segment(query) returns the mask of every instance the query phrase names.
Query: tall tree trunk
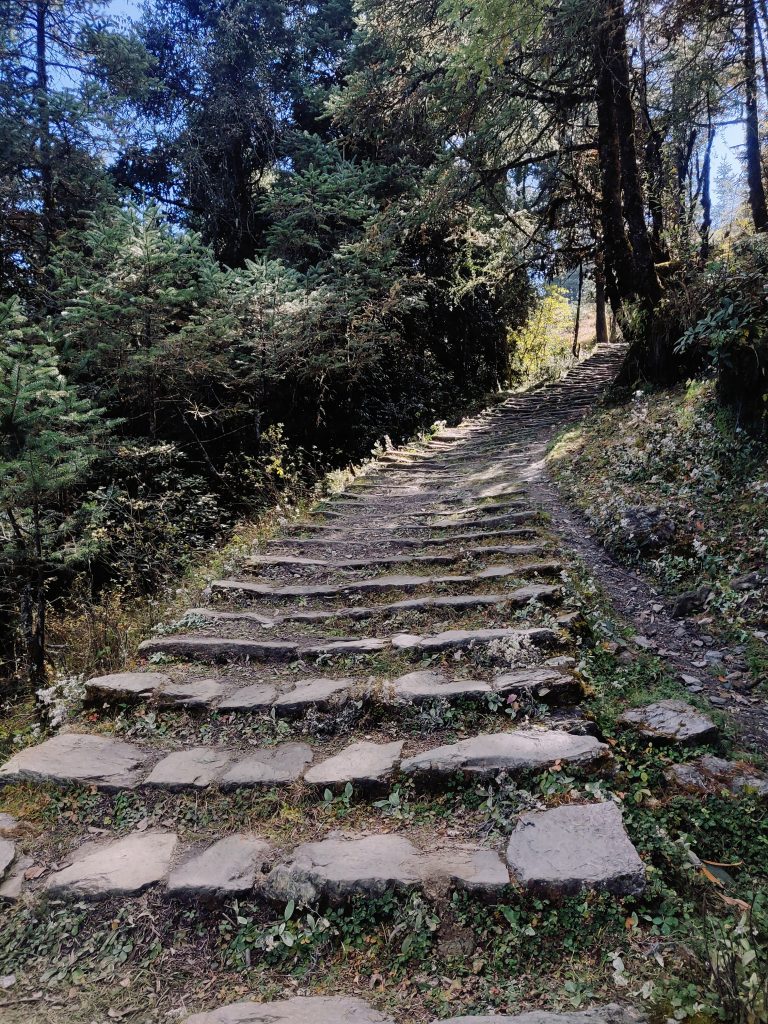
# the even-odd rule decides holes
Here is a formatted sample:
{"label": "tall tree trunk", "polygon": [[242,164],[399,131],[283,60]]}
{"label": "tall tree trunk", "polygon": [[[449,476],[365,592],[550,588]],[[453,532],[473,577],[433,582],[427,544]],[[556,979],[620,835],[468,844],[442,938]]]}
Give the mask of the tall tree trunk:
{"label": "tall tree trunk", "polygon": [[606,345],[609,341],[609,334],[606,313],[606,299],[605,276],[602,253],[599,249],[596,255],[594,275],[595,289],[596,333],[596,345]]}
{"label": "tall tree trunk", "polygon": [[603,225],[607,257],[614,273],[620,301],[637,298],[646,311],[652,311],[661,297],[661,288],[655,268],[650,237],[647,225],[637,157],[634,113],[632,105],[626,35],[626,21],[623,0],[603,0],[603,16],[600,20],[597,35],[597,75],[598,146],[602,177]]}
{"label": "tall tree trunk", "polygon": [[574,358],[578,358],[580,351],[579,337],[583,289],[583,261],[579,265],[577,301],[572,348],[572,354]]}
{"label": "tall tree trunk", "polygon": [[38,156],[40,172],[42,200],[43,262],[47,266],[52,239],[53,227],[53,175],[51,151],[49,88],[47,48],[47,30],[48,0],[36,0],[35,11],[36,57],[36,100],[38,115]]}
{"label": "tall tree trunk", "polygon": [[708,260],[710,252],[710,231],[712,223],[711,178],[711,153],[716,133],[712,123],[711,110],[708,102],[708,132],[701,171],[701,196],[702,220],[699,231],[701,240],[700,249],[700,257],[703,263]]}
{"label": "tall tree trunk", "polygon": [[768,209],[762,175],[758,112],[756,58],[755,53],[755,27],[756,21],[754,0],[744,0],[744,58],[745,80],[745,146],[749,200],[755,231],[764,231],[768,226]]}

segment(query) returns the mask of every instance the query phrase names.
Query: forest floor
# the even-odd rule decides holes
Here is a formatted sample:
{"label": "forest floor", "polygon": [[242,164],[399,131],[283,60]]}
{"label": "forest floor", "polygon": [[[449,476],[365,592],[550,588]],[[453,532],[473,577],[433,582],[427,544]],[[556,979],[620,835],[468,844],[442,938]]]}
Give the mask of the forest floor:
{"label": "forest floor", "polygon": [[[284,1021],[288,1024],[419,1024],[471,1014],[513,1014],[541,1008],[565,1014],[562,1024],[627,1024],[631,1021],[760,1024],[768,1011],[768,819],[763,692],[759,683],[760,611],[735,597],[726,634],[714,633],[711,596],[693,625],[674,618],[637,566],[613,561],[566,499],[607,508],[622,489],[599,460],[609,445],[621,450],[617,421],[585,419],[609,387],[622,353],[598,351],[561,381],[508,397],[489,411],[385,456],[301,521],[274,525],[190,608],[143,643],[131,672],[93,679],[73,698],[57,731],[21,737],[0,775],[0,1021],[4,1024],[138,1024]],[[759,557],[739,559],[730,550],[722,570],[760,571]],[[650,480],[636,491],[649,502]]]}

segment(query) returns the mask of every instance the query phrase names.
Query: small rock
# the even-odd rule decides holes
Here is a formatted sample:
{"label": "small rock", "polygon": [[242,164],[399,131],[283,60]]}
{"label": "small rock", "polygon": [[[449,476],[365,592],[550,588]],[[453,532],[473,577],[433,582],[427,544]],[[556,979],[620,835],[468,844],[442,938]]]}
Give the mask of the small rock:
{"label": "small rock", "polygon": [[668,699],[630,710],[619,716],[618,722],[623,725],[632,727],[643,736],[658,742],[688,745],[708,743],[716,739],[718,734],[718,728],[708,717],[686,702],[672,699]]}
{"label": "small rock", "polygon": [[675,617],[682,618],[703,610],[712,594],[712,588],[706,585],[702,585],[697,589],[680,594],[675,600],[670,613]]}
{"label": "small rock", "polygon": [[9,840],[5,839],[0,839],[0,881],[4,878],[8,870],[11,866],[15,858],[16,853],[15,844]]}
{"label": "small rock", "polygon": [[18,819],[7,813],[0,813],[0,836],[6,836],[18,834],[19,826]]}

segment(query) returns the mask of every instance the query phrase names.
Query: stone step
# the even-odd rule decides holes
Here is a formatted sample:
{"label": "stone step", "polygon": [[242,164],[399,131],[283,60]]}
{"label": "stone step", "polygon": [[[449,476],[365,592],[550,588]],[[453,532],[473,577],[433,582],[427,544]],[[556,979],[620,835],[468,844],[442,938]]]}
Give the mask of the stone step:
{"label": "stone step", "polygon": [[533,584],[500,594],[473,594],[418,598],[363,607],[359,606],[346,606],[304,611],[287,611],[270,616],[250,611],[228,611],[210,607],[190,609],[187,614],[195,620],[206,619],[214,622],[239,621],[271,628],[285,623],[296,622],[321,622],[333,619],[346,619],[359,620],[433,610],[469,611],[491,606],[521,608],[533,602],[549,605],[557,604],[562,598],[562,587],[543,584]]}
{"label": "stone step", "polygon": [[[296,714],[312,709],[323,712],[337,707],[352,695],[359,699],[385,704],[402,701],[416,703],[434,699],[449,700],[479,698],[494,692],[506,697],[513,696],[555,705],[577,701],[581,695],[581,686],[574,677],[546,665],[506,672],[488,680],[453,678],[444,672],[432,669],[410,672],[391,681],[375,682],[350,678],[320,677],[290,680],[283,686],[268,678],[234,688],[224,680],[208,679],[177,680],[155,673],[118,673],[86,681],[86,698],[90,695],[93,700],[122,703],[135,699],[150,700],[162,707],[209,708],[216,706],[222,711],[241,710]],[[127,678],[136,675],[157,679],[155,686],[137,686]],[[91,691],[91,682],[97,682],[99,687]],[[167,698],[169,692],[175,696],[171,703]],[[204,703],[201,694],[207,695]]]}
{"label": "stone step", "polygon": [[527,629],[499,628],[448,630],[432,636],[422,636],[400,633],[384,638],[352,639],[328,639],[309,644],[286,640],[268,641],[188,634],[162,636],[145,641],[139,645],[139,653],[144,656],[161,655],[182,660],[212,663],[244,661],[255,662],[281,662],[358,654],[377,653],[388,649],[410,653],[416,656],[485,647],[498,641],[508,641],[516,646],[551,647],[559,643],[558,633],[548,627],[534,627]]}
{"label": "stone step", "polygon": [[538,728],[477,736],[401,759],[403,742],[381,744],[358,740],[325,759],[304,742],[290,742],[244,751],[222,747],[199,746],[170,751],[90,734],[60,734],[16,753],[0,769],[0,783],[30,780],[63,784],[82,783],[110,792],[145,787],[169,790],[200,790],[215,786],[222,790],[295,783],[303,778],[308,784],[328,786],[350,782],[369,786],[388,782],[398,770],[423,785],[436,783],[457,772],[485,778],[503,771],[515,774],[545,769],[559,762],[585,770],[610,763],[610,748],[591,736],[575,735],[557,730]]}
{"label": "stone step", "polygon": [[378,552],[382,547],[417,548],[439,546],[452,546],[456,544],[494,539],[500,537],[530,538],[536,536],[538,531],[534,528],[521,527],[489,531],[474,531],[448,537],[418,537],[400,536],[374,531],[372,536],[366,535],[353,536],[347,533],[332,537],[295,537],[267,540],[267,546],[277,545],[294,548],[323,546],[332,548],[342,546],[347,548],[373,545]]}
{"label": "stone step", "polygon": [[389,593],[393,591],[410,592],[428,587],[443,586],[473,586],[492,580],[531,575],[551,575],[561,570],[560,564],[555,562],[541,562],[523,566],[501,565],[490,566],[471,575],[420,576],[400,575],[388,575],[364,579],[357,579],[325,584],[303,584],[280,586],[237,579],[213,580],[208,588],[213,596],[234,596],[240,599],[258,597],[274,600],[300,598],[319,598],[342,595]]}
{"label": "stone step", "polygon": [[403,836],[391,833],[332,835],[318,841],[278,850],[256,834],[237,834],[185,848],[174,832],[149,829],[122,837],[87,842],[60,859],[54,869],[31,891],[60,899],[90,900],[134,896],[154,887],[161,887],[166,895],[177,899],[220,899],[240,895],[283,904],[293,900],[298,903],[340,904],[359,894],[372,897],[422,889],[446,891],[462,889],[478,897],[494,898],[510,885],[509,869],[497,851],[476,845],[438,842],[425,851]]}
{"label": "stone step", "polygon": [[[395,565],[427,564],[449,565],[465,559],[468,555],[479,556],[490,554],[501,554],[518,557],[542,554],[544,544],[521,544],[516,545],[500,545],[485,547],[471,547],[463,551],[447,553],[380,555],[374,557],[333,559],[281,554],[259,554],[248,557],[243,563],[247,568],[256,570],[264,568],[309,569],[325,570],[329,572],[350,571]],[[559,572],[562,567],[559,562],[542,562],[540,573]],[[551,570],[544,568],[551,565]]]}
{"label": "stone step", "polygon": [[[361,999],[348,997],[306,996],[266,1003],[242,1002],[226,1004],[215,1009],[185,1018],[183,1024],[400,1024],[405,1019],[400,1015],[394,1019],[375,1010]],[[514,1015],[462,1016],[434,1020],[431,1024],[648,1024],[645,1015],[630,1008],[612,1004],[583,1011],[550,1012],[539,1010]],[[559,1001],[568,1002],[564,995]]]}

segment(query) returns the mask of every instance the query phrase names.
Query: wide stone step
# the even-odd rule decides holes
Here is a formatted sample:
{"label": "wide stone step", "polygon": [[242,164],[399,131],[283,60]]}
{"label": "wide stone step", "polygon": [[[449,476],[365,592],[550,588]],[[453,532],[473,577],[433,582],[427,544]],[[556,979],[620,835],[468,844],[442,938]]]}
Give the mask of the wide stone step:
{"label": "wide stone step", "polygon": [[499,641],[507,641],[517,646],[552,647],[559,643],[558,633],[550,628],[538,627],[529,629],[495,628],[460,630],[447,630],[433,636],[422,636],[401,633],[385,638],[351,639],[329,639],[309,644],[283,640],[268,641],[187,634],[182,634],[152,638],[139,645],[139,653],[145,656],[162,655],[187,661],[200,661],[210,663],[245,661],[254,662],[280,662],[360,654],[373,654],[389,649],[410,653],[416,657],[424,653],[434,654],[488,646]]}
{"label": "wide stone step", "polygon": [[290,742],[244,751],[222,747],[200,746],[171,751],[126,743],[112,738],[93,735],[61,734],[15,754],[0,769],[0,782],[32,780],[64,784],[81,783],[109,791],[148,787],[172,791],[205,789],[214,786],[222,790],[296,783],[302,778],[310,785],[332,786],[349,782],[365,788],[386,783],[400,770],[422,784],[436,783],[457,772],[486,778],[502,771],[516,773],[545,769],[559,762],[588,770],[610,762],[610,749],[591,736],[574,735],[556,730],[533,729],[477,736],[402,759],[403,741],[380,744],[356,740],[329,757],[318,756],[307,743]]}
{"label": "wide stone step", "polygon": [[235,834],[221,839],[185,847],[174,832],[159,830],[134,832],[118,839],[101,839],[84,844],[65,855],[32,891],[61,899],[92,900],[121,896],[134,896],[156,886],[168,896],[184,900],[229,898],[235,895],[257,897],[281,904],[285,902],[339,904],[358,894],[372,896],[423,889],[446,891],[462,889],[480,897],[494,898],[510,885],[509,871],[502,857],[494,850],[471,844],[435,843],[425,851],[403,836],[391,833],[336,835],[280,851],[256,834]]}
{"label": "wide stone step", "polygon": [[[225,680],[209,679],[176,680],[158,673],[117,673],[88,680],[85,684],[86,696],[93,700],[122,703],[135,699],[150,700],[161,707],[208,708],[216,706],[222,711],[243,710],[294,714],[308,710],[327,711],[337,707],[353,693],[356,698],[386,704],[397,702],[420,703],[427,700],[451,700],[479,698],[495,692],[506,697],[513,696],[547,704],[561,704],[579,700],[582,687],[574,677],[546,665],[505,672],[491,679],[453,678],[445,672],[432,669],[412,672],[382,683],[346,678],[319,677],[290,680],[282,685],[268,678],[232,688]],[[148,679],[147,685],[135,681],[136,675]]]}
{"label": "wide stone step", "polygon": [[268,547],[278,545],[296,548],[328,547],[332,549],[345,548],[374,547],[377,553],[382,547],[395,547],[403,549],[442,546],[452,546],[469,542],[475,542],[503,537],[528,538],[536,536],[538,531],[531,527],[518,527],[486,531],[475,531],[443,537],[411,537],[376,531],[358,535],[333,531],[334,535],[318,537],[294,537],[267,540]]}
{"label": "wide stone step", "polygon": [[[400,1014],[395,1018],[381,1014],[361,999],[345,997],[299,997],[267,1003],[242,1002],[226,1004],[218,1008],[185,1018],[183,1024],[402,1024],[405,1018]],[[514,1015],[471,1015],[434,1020],[430,1024],[647,1024],[647,1017],[634,1009],[611,1004],[607,1006],[578,1011],[553,1012],[537,1010]]]}
{"label": "wide stone step", "polygon": [[318,598],[340,595],[373,594],[395,591],[408,592],[434,586],[473,586],[492,580],[538,573],[543,565],[543,571],[550,575],[555,569],[554,563],[539,563],[529,568],[506,565],[492,566],[471,575],[419,576],[391,575],[326,584],[305,584],[278,586],[236,579],[213,580],[209,588],[212,595],[234,596],[240,599],[258,597],[271,599]]}
{"label": "wide stone step", "polygon": [[[503,554],[520,557],[538,555],[542,553],[545,546],[541,544],[521,544],[519,545],[501,545],[485,547],[471,547],[461,551],[446,553],[383,555],[353,558],[332,559],[286,554],[256,554],[246,559],[244,564],[247,568],[257,570],[264,568],[284,568],[290,570],[325,570],[329,572],[342,572],[363,569],[370,570],[380,566],[420,564],[431,565],[449,565],[465,559],[469,555]],[[552,562],[540,564],[561,567],[560,563]]]}
{"label": "wide stone step", "polygon": [[193,608],[187,613],[191,617],[216,621],[248,622],[269,628],[292,622],[321,622],[333,619],[363,620],[378,617],[394,616],[410,612],[423,612],[431,610],[469,611],[491,606],[521,608],[533,602],[550,605],[558,603],[562,598],[562,587],[541,584],[526,586],[498,594],[447,595],[436,597],[419,598],[370,606],[346,606],[304,611],[289,611],[271,616],[250,611],[226,611],[215,608]]}

